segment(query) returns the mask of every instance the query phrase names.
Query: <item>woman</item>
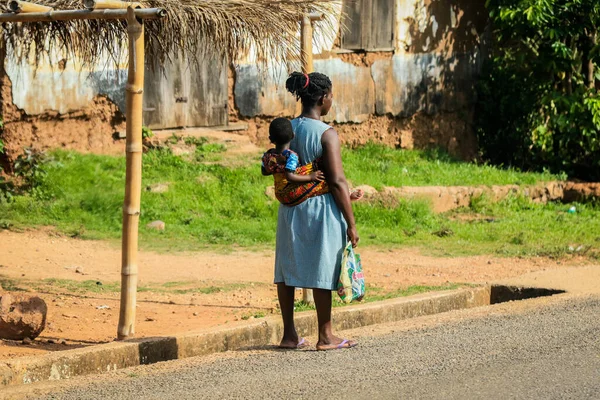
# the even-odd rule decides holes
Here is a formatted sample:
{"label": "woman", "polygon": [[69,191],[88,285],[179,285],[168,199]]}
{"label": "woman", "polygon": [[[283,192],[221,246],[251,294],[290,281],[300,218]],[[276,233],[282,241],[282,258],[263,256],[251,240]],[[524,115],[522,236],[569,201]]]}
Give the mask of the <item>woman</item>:
{"label": "woman", "polygon": [[319,336],[316,350],[326,350],[355,347],[356,341],[339,338],[333,334],[331,321],[332,291],[337,289],[342,252],[348,239],[355,248],[359,240],[347,183],[342,166],[340,145],[337,133],[332,127],[320,121],[321,117],[328,114],[332,104],[332,84],[328,77],[319,73],[305,74],[294,72],[286,82],[286,88],[302,102],[302,115],[292,121],[295,136],[289,147],[298,154],[302,163],[307,164],[322,156],[322,168],[330,188],[330,193],[308,199],[303,203],[293,207],[280,205],[278,216],[275,268],[275,281],[284,324],[284,332],[280,348],[302,348],[309,344],[303,339],[298,337],[293,320],[295,287],[312,289],[318,318]]}

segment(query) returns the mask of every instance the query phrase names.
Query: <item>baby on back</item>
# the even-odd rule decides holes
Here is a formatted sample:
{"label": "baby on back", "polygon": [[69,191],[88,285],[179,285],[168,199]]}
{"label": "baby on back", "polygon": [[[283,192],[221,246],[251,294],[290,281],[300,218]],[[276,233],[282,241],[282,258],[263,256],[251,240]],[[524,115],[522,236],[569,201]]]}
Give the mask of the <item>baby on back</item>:
{"label": "baby on back", "polygon": [[[300,165],[299,155],[290,149],[290,143],[294,137],[294,133],[291,122],[285,118],[276,118],[269,126],[269,140],[276,146],[263,154],[261,171],[263,175],[274,175],[275,195],[279,202],[288,206],[295,206],[312,197],[329,193],[329,188],[325,179],[325,175],[319,168],[319,159],[305,165]],[[364,194],[359,190],[350,194],[351,200],[359,200]]]}

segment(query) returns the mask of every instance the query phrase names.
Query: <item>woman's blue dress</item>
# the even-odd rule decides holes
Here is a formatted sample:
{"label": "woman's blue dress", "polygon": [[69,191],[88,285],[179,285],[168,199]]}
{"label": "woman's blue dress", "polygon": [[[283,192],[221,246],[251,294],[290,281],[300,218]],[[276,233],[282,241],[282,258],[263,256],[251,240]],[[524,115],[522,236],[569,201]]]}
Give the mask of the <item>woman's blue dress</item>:
{"label": "woman's blue dress", "polygon": [[[342,253],[347,239],[347,224],[332,195],[327,194],[310,198],[295,207],[279,206],[276,242],[275,275],[274,282],[302,288],[316,288],[330,290],[337,290]],[[318,120],[301,117],[291,120],[295,135],[290,148],[298,154],[302,165],[309,163],[322,156],[323,150],[321,143],[321,138],[324,132],[332,127]]]}

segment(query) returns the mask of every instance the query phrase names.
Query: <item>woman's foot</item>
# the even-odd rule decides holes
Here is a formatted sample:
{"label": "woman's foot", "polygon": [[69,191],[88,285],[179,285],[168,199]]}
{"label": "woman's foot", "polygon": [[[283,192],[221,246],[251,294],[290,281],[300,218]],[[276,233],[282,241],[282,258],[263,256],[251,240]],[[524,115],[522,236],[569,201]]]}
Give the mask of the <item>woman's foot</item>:
{"label": "woman's foot", "polygon": [[351,201],[357,201],[361,199],[364,195],[364,194],[363,190],[359,189],[350,193],[350,197]]}
{"label": "woman's foot", "polygon": [[358,345],[356,341],[348,339],[344,339],[336,337],[333,337],[329,339],[324,338],[320,339],[315,348],[320,351],[332,350],[352,348]]}
{"label": "woman's foot", "polygon": [[308,347],[312,345],[304,338],[288,339],[283,338],[280,343],[279,348],[282,349],[303,349]]}

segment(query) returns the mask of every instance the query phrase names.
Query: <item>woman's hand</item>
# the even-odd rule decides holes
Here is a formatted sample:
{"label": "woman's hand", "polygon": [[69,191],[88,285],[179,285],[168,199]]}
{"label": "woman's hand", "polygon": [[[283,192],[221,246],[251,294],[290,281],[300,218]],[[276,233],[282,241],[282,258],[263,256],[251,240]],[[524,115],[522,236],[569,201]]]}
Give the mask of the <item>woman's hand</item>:
{"label": "woman's hand", "polygon": [[325,180],[325,176],[323,172],[319,170],[310,174],[311,180],[321,182]]}
{"label": "woman's hand", "polygon": [[357,230],[355,226],[351,226],[353,227],[348,227],[347,232],[348,240],[352,243],[352,247],[355,248],[357,245],[360,239]]}

